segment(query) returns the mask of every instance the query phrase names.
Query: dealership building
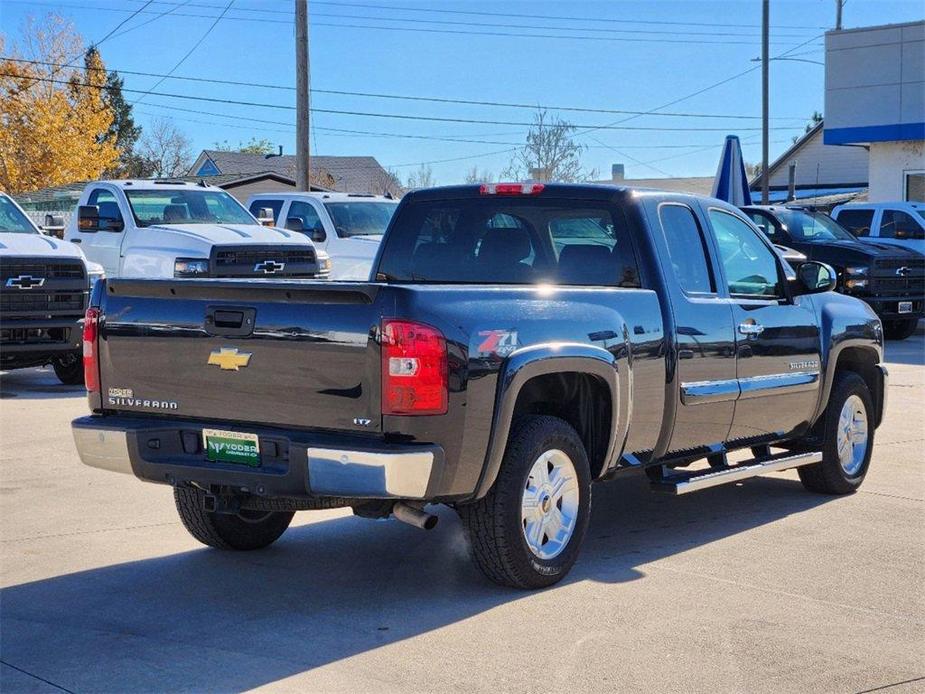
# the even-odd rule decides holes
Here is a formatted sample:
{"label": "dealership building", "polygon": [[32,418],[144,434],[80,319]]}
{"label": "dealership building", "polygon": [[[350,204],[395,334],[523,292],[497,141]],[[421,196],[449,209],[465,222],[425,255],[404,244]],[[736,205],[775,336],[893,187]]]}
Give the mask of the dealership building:
{"label": "dealership building", "polygon": [[866,148],[869,152],[869,200],[873,202],[896,201],[925,201],[925,20],[910,23],[830,31],[825,36],[826,62],[824,140],[825,145]]}

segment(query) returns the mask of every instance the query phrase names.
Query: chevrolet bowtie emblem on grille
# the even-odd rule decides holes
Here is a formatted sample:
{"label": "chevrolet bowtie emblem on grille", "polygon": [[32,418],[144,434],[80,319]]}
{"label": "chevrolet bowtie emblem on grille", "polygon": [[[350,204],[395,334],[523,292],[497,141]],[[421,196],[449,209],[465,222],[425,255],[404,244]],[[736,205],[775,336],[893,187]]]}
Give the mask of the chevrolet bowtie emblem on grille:
{"label": "chevrolet bowtie emblem on grille", "polygon": [[241,352],[236,348],[222,348],[210,353],[207,364],[219,366],[221,370],[232,370],[237,371],[241,368],[248,366],[252,354]]}
{"label": "chevrolet bowtie emblem on grille", "polygon": [[45,283],[45,278],[38,277],[34,277],[30,275],[21,275],[17,277],[8,279],[5,286],[9,288],[30,289],[36,287],[40,287]]}
{"label": "chevrolet bowtie emblem on grille", "polygon": [[895,275],[899,276],[903,276],[903,277],[911,273],[911,269],[905,266],[897,268]]}
{"label": "chevrolet bowtie emblem on grille", "polygon": [[254,272],[262,272],[265,274],[271,274],[282,271],[285,267],[285,263],[277,262],[273,260],[267,260],[256,264],[254,267]]}

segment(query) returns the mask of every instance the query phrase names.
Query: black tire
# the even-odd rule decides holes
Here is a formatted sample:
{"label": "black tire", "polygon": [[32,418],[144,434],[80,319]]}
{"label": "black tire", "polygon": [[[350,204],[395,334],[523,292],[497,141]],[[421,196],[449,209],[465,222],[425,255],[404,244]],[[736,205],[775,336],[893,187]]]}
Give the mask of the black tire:
{"label": "black tire", "polygon": [[884,334],[887,340],[904,340],[914,334],[918,325],[918,319],[915,318],[911,319],[904,319],[888,320],[883,322]]}
{"label": "black tire", "polygon": [[[842,371],[837,373],[826,409],[818,426],[821,433],[823,460],[819,463],[798,468],[799,477],[805,488],[814,492],[828,494],[848,494],[858,490],[865,477],[869,466],[874,444],[873,410],[870,392],[864,380],[856,372]],[[845,403],[851,396],[858,396],[865,410],[867,435],[866,450],[858,468],[849,472],[843,467],[839,457],[838,446],[839,423]]]}
{"label": "black tire", "polygon": [[203,508],[204,491],[194,488],[174,487],[174,495],[176,507],[184,526],[194,538],[205,545],[220,549],[231,550],[252,550],[264,548],[276,541],[288,527],[294,515],[294,512],[242,510],[236,515],[210,512]]}
{"label": "black tire", "polygon": [[69,353],[61,357],[56,358],[52,363],[56,375],[62,384],[67,385],[84,385],[84,370],[82,356],[78,353]]}
{"label": "black tire", "polygon": [[[590,514],[590,467],[585,449],[576,431],[566,421],[550,416],[526,416],[514,422],[498,477],[488,494],[477,502],[457,507],[468,533],[473,557],[476,564],[487,577],[498,584],[524,589],[536,589],[552,585],[566,576],[576,560],[586,533]],[[564,451],[574,468],[578,491],[578,499],[574,530],[559,553],[552,558],[543,559],[531,550],[527,542],[521,504],[533,465],[543,453],[552,450]]]}

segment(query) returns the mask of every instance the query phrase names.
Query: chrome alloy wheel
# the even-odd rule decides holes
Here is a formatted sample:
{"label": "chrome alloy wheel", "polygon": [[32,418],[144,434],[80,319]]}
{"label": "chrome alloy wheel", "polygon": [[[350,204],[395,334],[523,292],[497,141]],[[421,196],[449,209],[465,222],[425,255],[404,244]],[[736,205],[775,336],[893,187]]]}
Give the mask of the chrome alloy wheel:
{"label": "chrome alloy wheel", "polygon": [[524,536],[531,551],[538,557],[545,560],[554,558],[564,550],[572,536],[577,523],[579,507],[579,486],[576,470],[569,456],[561,450],[555,449],[544,452],[534,463],[527,478],[522,498],[522,520]]}
{"label": "chrome alloy wheel", "polygon": [[868,444],[868,424],[865,405],[859,395],[852,395],[846,399],[841,411],[837,428],[836,446],[840,464],[844,472],[850,476],[854,476],[860,471],[866,456]]}

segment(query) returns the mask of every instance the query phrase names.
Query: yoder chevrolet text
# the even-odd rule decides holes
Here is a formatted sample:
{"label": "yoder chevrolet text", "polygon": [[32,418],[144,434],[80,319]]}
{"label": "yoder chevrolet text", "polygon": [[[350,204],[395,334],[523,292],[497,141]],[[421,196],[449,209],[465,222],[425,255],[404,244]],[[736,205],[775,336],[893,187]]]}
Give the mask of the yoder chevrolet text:
{"label": "yoder chevrolet text", "polygon": [[[267,546],[283,534],[295,511],[344,506],[365,517],[394,517],[426,529],[437,523],[426,504],[447,503],[461,515],[476,563],[495,582],[523,588],[549,586],[564,577],[575,562],[588,527],[592,482],[642,470],[656,491],[680,494],[794,467],[812,492],[844,494],[858,489],[867,472],[887,393],[880,322],[865,302],[831,291],[837,279],[831,267],[811,260],[791,270],[743,213],[720,200],[618,187],[514,183],[419,190],[405,196],[388,227],[368,282],[111,279],[96,285],[84,328],[86,378],[92,415],[73,421],[74,436],[83,463],[173,486],[178,513],[193,537],[215,548],[245,550]],[[747,460],[732,463],[727,452],[748,450]]]}

